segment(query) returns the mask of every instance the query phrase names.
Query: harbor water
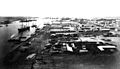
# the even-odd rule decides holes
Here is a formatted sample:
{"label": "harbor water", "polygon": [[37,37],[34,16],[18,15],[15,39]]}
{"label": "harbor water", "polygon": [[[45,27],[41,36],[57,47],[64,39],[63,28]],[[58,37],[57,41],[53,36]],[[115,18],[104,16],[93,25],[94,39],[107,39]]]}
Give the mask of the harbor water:
{"label": "harbor water", "polygon": [[[15,34],[18,35],[19,35],[18,30],[18,28],[20,28],[22,24],[22,23],[19,22],[19,21],[15,21],[10,24],[6,25],[2,25],[2,27],[0,27],[0,69],[4,69],[3,63],[2,59],[3,61],[3,59],[6,55],[6,53],[7,55],[12,48],[12,45],[14,45],[14,43],[8,42],[8,40],[11,36]],[[30,30],[29,31],[25,31],[23,34],[23,36],[26,35],[24,36],[29,35],[35,32],[35,28],[30,27]],[[30,26],[33,24],[31,23],[32,24],[27,24]]]}

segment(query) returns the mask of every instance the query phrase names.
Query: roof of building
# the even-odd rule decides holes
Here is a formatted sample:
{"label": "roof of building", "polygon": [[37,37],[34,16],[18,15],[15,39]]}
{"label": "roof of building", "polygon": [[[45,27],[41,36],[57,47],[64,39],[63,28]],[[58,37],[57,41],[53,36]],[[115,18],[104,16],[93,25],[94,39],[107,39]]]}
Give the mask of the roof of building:
{"label": "roof of building", "polygon": [[102,43],[106,42],[100,39],[96,38],[85,37],[81,37],[77,40],[75,41],[79,41],[86,42],[84,41],[91,42],[104,42]]}

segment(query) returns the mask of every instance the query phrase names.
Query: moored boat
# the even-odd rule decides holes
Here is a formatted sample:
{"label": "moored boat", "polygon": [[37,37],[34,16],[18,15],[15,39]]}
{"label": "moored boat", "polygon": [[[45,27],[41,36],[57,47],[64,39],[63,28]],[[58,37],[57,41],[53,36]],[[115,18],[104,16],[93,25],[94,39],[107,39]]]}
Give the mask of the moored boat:
{"label": "moored boat", "polygon": [[30,26],[25,26],[23,27],[18,29],[18,32],[23,32],[27,30],[30,30]]}

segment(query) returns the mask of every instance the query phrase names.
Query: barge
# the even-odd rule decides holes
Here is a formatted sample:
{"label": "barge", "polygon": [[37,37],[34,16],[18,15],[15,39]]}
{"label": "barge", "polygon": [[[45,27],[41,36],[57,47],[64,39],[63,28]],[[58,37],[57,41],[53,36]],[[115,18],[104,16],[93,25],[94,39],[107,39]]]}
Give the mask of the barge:
{"label": "barge", "polygon": [[10,37],[11,38],[7,40],[10,42],[24,42],[31,38],[30,34],[29,36],[23,36],[19,35],[21,36],[14,34]]}

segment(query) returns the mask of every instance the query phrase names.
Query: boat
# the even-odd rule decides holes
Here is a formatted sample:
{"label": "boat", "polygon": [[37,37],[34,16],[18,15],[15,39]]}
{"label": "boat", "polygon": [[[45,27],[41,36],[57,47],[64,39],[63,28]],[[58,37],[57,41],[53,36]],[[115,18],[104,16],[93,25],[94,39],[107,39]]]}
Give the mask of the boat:
{"label": "boat", "polygon": [[[21,28],[18,28],[18,32],[20,33],[25,31],[30,30],[30,27],[27,22],[20,22],[22,23]],[[26,25],[23,25],[23,23],[26,23]]]}
{"label": "boat", "polygon": [[25,26],[23,27],[18,29],[19,34],[21,32],[27,31],[25,30],[30,30],[30,26]]}
{"label": "boat", "polygon": [[20,41],[19,38],[19,36],[15,34],[11,35],[11,37],[7,40],[10,42],[16,41]]}
{"label": "boat", "polygon": [[22,42],[26,41],[30,38],[32,37],[30,36],[23,36],[22,34],[18,35],[17,34],[13,34],[10,38],[10,39],[7,40],[10,42]]}

